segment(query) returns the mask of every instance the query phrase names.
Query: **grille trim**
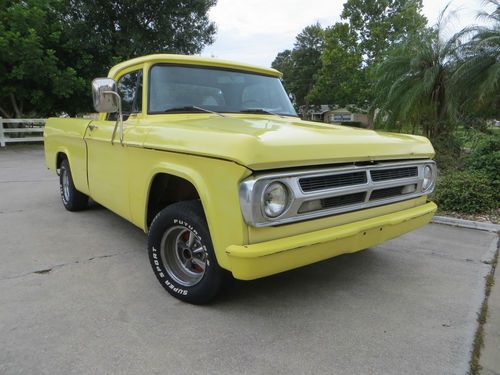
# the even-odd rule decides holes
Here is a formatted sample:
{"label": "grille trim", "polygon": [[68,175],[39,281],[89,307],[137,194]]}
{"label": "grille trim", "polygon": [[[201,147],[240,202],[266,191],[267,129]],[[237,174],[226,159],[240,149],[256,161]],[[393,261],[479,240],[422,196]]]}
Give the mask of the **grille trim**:
{"label": "grille trim", "polygon": [[366,192],[361,192],[355,193],[345,195],[337,196],[321,199],[321,204],[323,209],[327,208],[340,207],[364,202],[366,198]]}
{"label": "grille trim", "polygon": [[382,169],[377,169],[370,171],[372,181],[376,182],[399,179],[415,177],[418,176],[418,167],[414,166],[407,167],[400,168]]}
{"label": "grille trim", "polygon": [[335,174],[311,177],[300,178],[299,183],[302,191],[306,192],[310,192],[315,191],[346,186],[350,186],[362,184],[366,184],[368,180],[366,171],[360,171],[358,172],[352,172],[339,174]]}
{"label": "grille trim", "polygon": [[390,198],[396,196],[400,196],[404,194],[403,192],[404,186],[394,186],[396,187],[392,187],[386,188],[373,190],[370,195],[370,200],[374,200],[385,199]]}

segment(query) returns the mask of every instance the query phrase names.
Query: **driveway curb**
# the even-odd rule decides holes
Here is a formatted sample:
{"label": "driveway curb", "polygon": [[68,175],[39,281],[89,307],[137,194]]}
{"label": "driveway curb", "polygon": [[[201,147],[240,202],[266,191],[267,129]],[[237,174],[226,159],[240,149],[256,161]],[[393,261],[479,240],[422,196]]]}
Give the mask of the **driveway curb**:
{"label": "driveway curb", "polygon": [[440,224],[448,225],[465,228],[471,229],[475,229],[485,231],[499,233],[500,231],[500,225],[487,222],[483,222],[460,219],[446,216],[434,216],[432,220],[433,223]]}

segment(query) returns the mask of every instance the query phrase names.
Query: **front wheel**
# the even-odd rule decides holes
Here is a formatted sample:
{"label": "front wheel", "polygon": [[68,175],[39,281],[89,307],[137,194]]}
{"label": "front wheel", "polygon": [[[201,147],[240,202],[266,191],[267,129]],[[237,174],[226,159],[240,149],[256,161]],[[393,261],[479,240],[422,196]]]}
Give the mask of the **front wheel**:
{"label": "front wheel", "polygon": [[156,216],[151,225],[148,237],[148,249],[150,261],[155,275],[165,289],[173,296],[183,301],[195,304],[202,304],[207,303],[215,297],[222,287],[226,272],[218,265],[213,248],[208,228],[200,201],[186,201],[173,204],[164,209]]}

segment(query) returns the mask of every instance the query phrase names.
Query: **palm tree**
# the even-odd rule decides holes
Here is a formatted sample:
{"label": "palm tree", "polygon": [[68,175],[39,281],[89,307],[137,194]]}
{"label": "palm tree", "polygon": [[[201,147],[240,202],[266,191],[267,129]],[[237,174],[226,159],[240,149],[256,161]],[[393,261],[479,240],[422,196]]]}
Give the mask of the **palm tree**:
{"label": "palm tree", "polygon": [[405,126],[411,126],[411,131],[421,130],[424,134],[434,139],[446,136],[461,117],[470,113],[481,114],[494,117],[500,115],[500,0],[486,0],[485,5],[494,5],[494,10],[490,13],[480,13],[480,17],[488,21],[488,26],[475,26],[466,28],[446,40],[443,36],[444,32],[445,16],[448,6],[444,8],[435,26],[409,38],[389,51],[387,58],[377,68],[376,98],[372,107],[380,110],[377,118],[379,125],[382,121],[387,128],[399,131]]}
{"label": "palm tree", "polygon": [[411,126],[414,132],[418,126],[425,135],[431,138],[436,138],[448,132],[450,124],[449,119],[455,109],[449,100],[450,94],[449,89],[450,79],[454,72],[456,66],[460,35],[456,34],[448,39],[443,39],[443,33],[446,8],[442,12],[435,27],[425,29],[394,47],[378,67],[376,73],[377,81],[375,85],[376,95],[374,107],[380,109],[376,119],[379,124],[383,120],[386,127],[400,132],[404,126]]}
{"label": "palm tree", "polygon": [[487,22],[488,26],[475,26],[462,30],[462,36],[470,38],[461,46],[459,62],[451,78],[451,82],[458,95],[454,98],[455,102],[463,108],[472,108],[476,110],[491,108],[499,115],[500,107],[500,7],[500,0],[487,0],[483,5],[493,5],[494,9],[491,13],[481,12],[478,16]]}

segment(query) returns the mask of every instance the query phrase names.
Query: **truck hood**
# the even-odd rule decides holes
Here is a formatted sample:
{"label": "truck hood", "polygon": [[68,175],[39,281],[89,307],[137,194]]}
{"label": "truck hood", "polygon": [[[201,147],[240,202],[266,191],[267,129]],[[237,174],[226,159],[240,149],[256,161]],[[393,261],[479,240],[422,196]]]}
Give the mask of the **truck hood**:
{"label": "truck hood", "polygon": [[233,114],[222,117],[211,114],[154,115],[147,119],[150,129],[144,140],[144,147],[199,155],[229,160],[254,170],[327,164],[347,162],[415,158],[431,158],[434,154],[433,147],[425,137],[391,133],[334,125],[303,121],[297,118],[262,115]]}

